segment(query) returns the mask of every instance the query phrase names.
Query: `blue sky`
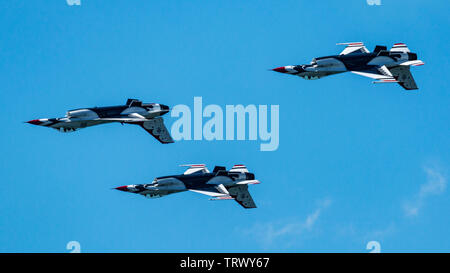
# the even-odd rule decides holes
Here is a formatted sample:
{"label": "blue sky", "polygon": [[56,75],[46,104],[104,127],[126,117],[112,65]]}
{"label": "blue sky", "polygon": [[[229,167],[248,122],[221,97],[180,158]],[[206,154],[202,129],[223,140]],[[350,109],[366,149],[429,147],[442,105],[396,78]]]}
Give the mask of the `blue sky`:
{"label": "blue sky", "polygon": [[[68,241],[79,241],[82,252],[365,252],[368,241],[379,241],[382,252],[450,252],[450,200],[447,185],[450,160],[449,83],[447,79],[449,63],[449,1],[437,0],[431,2],[382,0],[382,6],[368,6],[365,0],[339,1],[110,1],[82,0],[80,6],[68,6],[65,0],[1,1],[0,6],[0,29],[1,135],[0,252],[65,252]],[[202,96],[204,104],[280,105],[280,146],[275,152],[259,152],[259,141],[184,141],[162,146],[139,127],[114,124],[90,128],[67,134],[22,123],[30,119],[63,116],[68,109],[123,104],[129,97],[174,106],[180,104],[193,105],[193,96]],[[309,63],[313,57],[335,54],[343,50],[335,43],[363,41],[371,51],[377,44],[406,43],[427,65],[411,69],[420,90],[408,92],[394,84],[372,85],[371,80],[348,73],[311,82],[266,70],[283,65]],[[154,177],[184,172],[184,163],[205,163],[211,168],[216,165],[246,164],[262,183],[249,188],[259,208],[246,211],[232,201],[212,202],[205,196],[188,192],[151,200],[110,189],[119,185],[150,182]],[[166,115],[166,123],[170,126],[176,119]]]}

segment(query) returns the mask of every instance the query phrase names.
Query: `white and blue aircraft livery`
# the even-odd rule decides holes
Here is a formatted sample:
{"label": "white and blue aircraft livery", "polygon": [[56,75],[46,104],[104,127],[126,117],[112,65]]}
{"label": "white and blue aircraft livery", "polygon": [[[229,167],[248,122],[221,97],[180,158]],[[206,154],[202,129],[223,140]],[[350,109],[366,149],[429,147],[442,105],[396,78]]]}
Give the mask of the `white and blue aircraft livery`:
{"label": "white and blue aircraft livery", "polygon": [[417,53],[411,53],[407,46],[403,43],[397,43],[388,51],[386,46],[377,45],[372,53],[360,42],[354,43],[341,43],[337,45],[346,45],[346,48],[338,55],[315,58],[309,64],[278,67],[272,70],[277,72],[296,75],[308,80],[316,79],[335,74],[346,72],[351,72],[356,74],[374,79],[373,83],[397,83],[407,90],[413,90],[418,88],[410,71],[410,66],[419,66],[425,63],[417,59]]}
{"label": "white and blue aircraft livery", "polygon": [[167,129],[161,116],[169,112],[169,107],[165,105],[153,103],[144,103],[135,99],[128,99],[126,105],[103,107],[85,108],[72,110],[68,111],[65,117],[61,118],[39,119],[31,120],[26,123],[53,128],[63,132],[72,132],[79,129],[96,125],[114,122],[139,125],[162,143],[172,143],[174,142]]}
{"label": "white and blue aircraft livery", "polygon": [[181,165],[190,167],[181,175],[176,175],[159,177],[154,179],[152,183],[148,184],[138,184],[121,186],[114,189],[126,192],[134,193],[142,195],[148,198],[156,198],[175,193],[189,191],[207,195],[213,198],[209,200],[235,200],[245,208],[257,208],[248,190],[248,185],[260,183],[255,177],[254,173],[249,173],[247,169],[244,165],[234,165],[233,168],[227,171],[225,167],[216,166],[211,173],[204,164],[190,164],[188,165]]}

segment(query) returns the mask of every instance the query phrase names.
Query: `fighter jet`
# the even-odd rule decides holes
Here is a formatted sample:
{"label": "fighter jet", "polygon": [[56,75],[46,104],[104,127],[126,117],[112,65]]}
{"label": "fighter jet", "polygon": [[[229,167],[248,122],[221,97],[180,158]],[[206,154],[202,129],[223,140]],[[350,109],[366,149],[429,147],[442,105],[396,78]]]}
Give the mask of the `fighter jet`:
{"label": "fighter jet", "polygon": [[153,103],[142,103],[142,101],[135,99],[128,99],[125,105],[117,106],[102,107],[86,108],[71,110],[67,112],[65,117],[60,118],[38,119],[27,121],[27,123],[56,129],[62,132],[72,132],[79,129],[96,125],[114,122],[118,122],[122,124],[135,124],[140,126],[163,144],[174,142],[164,124],[163,118],[161,116],[169,112],[169,107],[165,105]]}
{"label": "fighter jet", "polygon": [[388,51],[386,46],[377,45],[372,53],[360,42],[353,43],[340,43],[337,45],[346,45],[346,48],[338,55],[314,58],[310,64],[300,65],[293,65],[278,67],[272,70],[278,72],[299,76],[307,80],[318,79],[331,75],[350,71],[356,74],[374,79],[373,83],[397,83],[407,90],[413,90],[418,88],[410,71],[410,66],[419,66],[425,63],[417,59],[417,54],[411,52],[404,43],[397,43]]}
{"label": "fighter jet", "polygon": [[228,171],[223,166],[216,166],[211,173],[204,164],[189,164],[187,165],[180,165],[190,167],[181,175],[176,175],[159,177],[154,179],[152,183],[148,184],[140,184],[120,186],[114,189],[126,192],[134,193],[142,195],[148,198],[156,198],[175,193],[189,191],[207,195],[213,197],[209,200],[235,200],[245,208],[257,208],[248,190],[248,184],[260,184],[253,173],[249,173],[247,169],[244,165],[235,165]]}

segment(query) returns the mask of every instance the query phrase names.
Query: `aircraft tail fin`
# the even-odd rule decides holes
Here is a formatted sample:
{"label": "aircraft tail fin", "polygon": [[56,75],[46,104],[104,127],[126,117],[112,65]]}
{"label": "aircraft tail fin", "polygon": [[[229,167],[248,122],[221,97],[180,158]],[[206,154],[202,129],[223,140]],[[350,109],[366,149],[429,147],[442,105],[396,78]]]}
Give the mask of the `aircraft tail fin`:
{"label": "aircraft tail fin", "polygon": [[126,105],[130,107],[135,106],[140,106],[142,105],[142,101],[141,101],[137,99],[133,99],[129,98],[130,99],[127,99]]}
{"label": "aircraft tail fin", "polygon": [[373,52],[375,53],[379,53],[381,51],[386,51],[387,49],[387,47],[386,46],[376,45],[376,46]]}
{"label": "aircraft tail fin", "polygon": [[220,171],[226,171],[226,167],[220,166],[215,166],[213,172],[214,173],[216,173]]}

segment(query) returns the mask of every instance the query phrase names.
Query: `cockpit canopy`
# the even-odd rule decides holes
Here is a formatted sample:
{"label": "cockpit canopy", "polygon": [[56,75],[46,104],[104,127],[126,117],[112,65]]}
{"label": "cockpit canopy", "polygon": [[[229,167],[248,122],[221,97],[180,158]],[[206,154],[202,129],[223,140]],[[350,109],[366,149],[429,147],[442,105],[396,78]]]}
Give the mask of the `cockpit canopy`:
{"label": "cockpit canopy", "polygon": [[95,113],[88,109],[74,109],[76,110],[71,110],[67,111],[66,116],[66,117],[71,118],[96,118],[97,116]]}

